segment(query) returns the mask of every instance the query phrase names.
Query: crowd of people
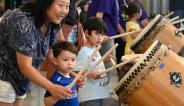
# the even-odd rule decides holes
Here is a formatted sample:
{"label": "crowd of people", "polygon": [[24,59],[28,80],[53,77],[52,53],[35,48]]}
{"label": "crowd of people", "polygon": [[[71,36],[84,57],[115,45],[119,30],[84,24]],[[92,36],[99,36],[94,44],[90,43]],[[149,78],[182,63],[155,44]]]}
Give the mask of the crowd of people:
{"label": "crowd of people", "polygon": [[[110,75],[109,73],[101,74],[105,69],[111,67],[112,65],[110,58],[116,59],[118,65],[121,61],[121,57],[125,54],[132,54],[130,47],[131,42],[136,38],[138,34],[133,34],[130,36],[113,39],[111,37],[122,33],[140,30],[148,24],[148,17],[143,6],[139,0],[63,0],[22,0],[22,4],[18,7],[14,9],[5,11],[0,22],[0,49],[1,47],[0,56],[0,106],[22,106],[27,93],[30,91],[30,81],[40,86],[46,90],[43,100],[46,106],[105,106],[104,100],[108,99],[110,92],[109,87]],[[102,45],[100,51],[96,53],[92,60],[85,70],[84,73],[88,71],[93,71],[85,78],[81,77],[71,89],[67,86],[71,83],[87,62],[90,56],[98,45]],[[96,66],[94,70],[90,68],[116,43],[120,44],[115,51],[109,55],[106,59]],[[121,78],[125,73],[117,69],[119,78]],[[39,71],[47,71],[47,78],[41,75]]]}

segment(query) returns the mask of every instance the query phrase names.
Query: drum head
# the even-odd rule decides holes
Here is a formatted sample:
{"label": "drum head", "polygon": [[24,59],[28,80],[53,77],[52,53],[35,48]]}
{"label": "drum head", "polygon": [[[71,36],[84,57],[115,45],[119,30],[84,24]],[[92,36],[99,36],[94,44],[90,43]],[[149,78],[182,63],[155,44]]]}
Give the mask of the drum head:
{"label": "drum head", "polygon": [[[136,38],[132,43],[131,45],[131,49],[136,53],[142,53],[138,51],[137,52],[136,48],[141,48],[139,47],[142,42],[147,42],[145,41],[146,39],[150,34],[162,20],[164,18],[160,15],[156,15],[158,16],[155,16],[153,20],[146,26]],[[150,43],[152,43],[151,41]],[[148,42],[149,44],[149,41]]]}
{"label": "drum head", "polygon": [[117,94],[119,97],[120,101],[126,102],[127,99],[134,90],[136,86],[140,86],[141,84],[140,82],[148,75],[150,71],[154,69],[155,65],[158,61],[160,57],[164,56],[167,51],[168,51],[168,47],[164,45],[160,42],[159,41],[155,41],[140,59],[136,63],[124,77],[119,81],[118,85],[114,89]]}

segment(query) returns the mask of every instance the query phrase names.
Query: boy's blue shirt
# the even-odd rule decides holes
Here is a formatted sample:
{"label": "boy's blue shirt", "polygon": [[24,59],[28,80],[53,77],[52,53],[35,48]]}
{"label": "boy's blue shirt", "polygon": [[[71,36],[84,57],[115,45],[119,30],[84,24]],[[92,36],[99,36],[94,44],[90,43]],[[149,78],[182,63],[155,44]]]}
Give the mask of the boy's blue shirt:
{"label": "boy's blue shirt", "polygon": [[[76,86],[75,84],[72,88],[73,93],[72,96],[64,100],[59,100],[53,105],[56,106],[79,106],[79,102],[77,92]],[[73,78],[69,78],[65,77],[58,72],[56,70],[50,80],[52,82],[59,85],[66,86],[70,84],[73,80]],[[45,96],[46,97],[52,96],[51,95],[47,90]]]}

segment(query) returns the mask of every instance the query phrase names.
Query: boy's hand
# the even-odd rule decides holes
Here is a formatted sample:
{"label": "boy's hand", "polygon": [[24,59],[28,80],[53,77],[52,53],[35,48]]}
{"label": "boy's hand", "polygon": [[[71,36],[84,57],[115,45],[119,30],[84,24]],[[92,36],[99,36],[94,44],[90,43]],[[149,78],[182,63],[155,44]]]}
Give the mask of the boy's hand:
{"label": "boy's hand", "polygon": [[78,88],[82,88],[82,86],[86,83],[87,79],[87,77],[80,77],[79,80],[77,80],[76,84]]}
{"label": "boy's hand", "polygon": [[104,36],[103,42],[105,42],[109,40],[111,40],[111,38],[107,36]]}
{"label": "boy's hand", "polygon": [[101,77],[101,73],[91,73],[90,77],[95,80],[102,78]]}
{"label": "boy's hand", "polygon": [[109,55],[103,60],[106,62],[107,62],[111,61],[111,57],[113,59],[115,58],[111,55]]}

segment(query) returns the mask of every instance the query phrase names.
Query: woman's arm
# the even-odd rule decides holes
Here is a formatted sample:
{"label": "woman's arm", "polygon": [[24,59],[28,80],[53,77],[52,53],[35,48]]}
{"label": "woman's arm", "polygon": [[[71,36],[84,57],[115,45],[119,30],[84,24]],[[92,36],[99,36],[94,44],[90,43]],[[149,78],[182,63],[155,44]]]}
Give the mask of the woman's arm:
{"label": "woman's arm", "polygon": [[51,93],[54,98],[59,99],[65,99],[67,97],[71,96],[71,90],[59,85],[54,84],[41,75],[38,70],[33,67],[32,64],[32,57],[29,57],[24,55],[19,52],[16,52],[16,56],[19,68],[22,73],[31,81],[39,85],[47,90]]}
{"label": "woman's arm", "polygon": [[56,40],[61,41],[65,41],[65,40],[62,29],[61,27],[58,32],[58,39]]}
{"label": "woman's arm", "polygon": [[44,102],[45,106],[52,106],[58,101],[56,99],[51,96],[50,97],[46,97],[44,98]]}

